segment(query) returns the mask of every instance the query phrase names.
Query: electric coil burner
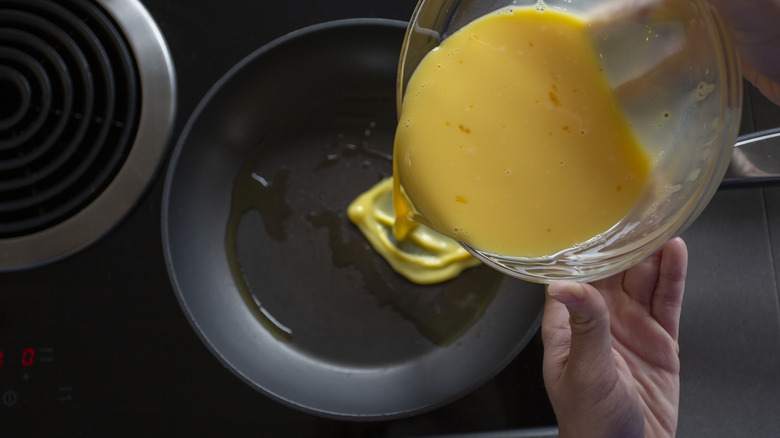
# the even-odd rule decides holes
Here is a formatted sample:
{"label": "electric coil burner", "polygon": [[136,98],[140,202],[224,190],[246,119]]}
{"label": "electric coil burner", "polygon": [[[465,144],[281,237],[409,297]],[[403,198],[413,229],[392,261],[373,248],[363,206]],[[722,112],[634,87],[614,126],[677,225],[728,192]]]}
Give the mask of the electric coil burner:
{"label": "electric coil burner", "polygon": [[155,175],[164,157],[173,121],[175,84],[172,62],[162,35],[143,6],[135,0],[4,0],[0,6],[0,270],[20,269],[55,260],[81,249],[101,236],[124,217],[143,194]]}

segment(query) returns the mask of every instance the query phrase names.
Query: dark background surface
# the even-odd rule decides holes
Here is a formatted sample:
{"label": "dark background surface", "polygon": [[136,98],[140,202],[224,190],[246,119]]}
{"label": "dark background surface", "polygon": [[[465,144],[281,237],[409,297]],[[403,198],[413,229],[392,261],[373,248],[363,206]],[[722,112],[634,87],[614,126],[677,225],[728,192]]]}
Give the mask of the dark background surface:
{"label": "dark background surface", "polygon": [[[421,416],[389,422],[355,423],[325,420],[279,405],[240,382],[207,351],[185,319],[168,282],[160,241],[161,178],[125,222],[96,244],[68,259],[37,269],[0,275],[0,347],[5,353],[0,371],[0,396],[12,390],[18,399],[11,407],[0,402],[0,433],[5,436],[74,435],[94,436],[251,434],[262,436],[414,436],[510,430],[505,436],[521,436],[517,429],[556,424],[541,380],[541,345],[538,335],[510,366],[484,386],[455,403]],[[777,285],[780,268],[780,188],[755,188],[720,191],[698,222],[684,234],[691,254],[689,279],[681,325],[682,392],[679,436],[780,436],[780,310]],[[346,17],[378,17],[408,20],[416,2],[409,0],[266,2],[233,0],[211,1],[145,0],[168,41],[176,65],[179,96],[174,140],[201,97],[232,65],[268,41],[307,25]],[[780,111],[751,89],[747,89],[742,133],[780,126]],[[12,364],[13,355],[29,346],[38,350],[36,366],[26,369]]]}
{"label": "dark background surface", "polygon": [[[160,239],[162,177],[158,179],[149,194],[125,221],[94,245],[69,258],[47,266],[20,272],[0,274],[0,347],[4,352],[4,364],[0,366],[0,395],[17,398],[9,407],[0,401],[0,435],[76,434],[88,436],[144,435],[253,433],[262,436],[399,436],[498,430],[555,424],[541,379],[541,345],[538,336],[504,372],[475,392],[444,408],[413,418],[388,422],[358,423],[326,420],[280,405],[251,389],[221,365],[200,341],[180,310],[166,273]],[[407,21],[413,12],[415,1],[319,1],[291,2],[146,0],[146,5],[167,39],[177,71],[178,109],[173,143],[200,99],[229,68],[265,43],[294,30],[320,22],[353,17],[380,17]],[[33,367],[20,367],[18,355],[27,347],[36,348],[37,359]]]}

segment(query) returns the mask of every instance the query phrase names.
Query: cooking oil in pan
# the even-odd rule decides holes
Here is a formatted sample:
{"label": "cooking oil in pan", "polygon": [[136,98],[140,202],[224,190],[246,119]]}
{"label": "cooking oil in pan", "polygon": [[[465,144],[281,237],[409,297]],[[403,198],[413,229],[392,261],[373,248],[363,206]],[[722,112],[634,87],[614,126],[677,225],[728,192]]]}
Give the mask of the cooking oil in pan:
{"label": "cooking oil in pan", "polygon": [[504,282],[504,276],[484,266],[466,270],[457,278],[440,284],[424,285],[415,284],[397,274],[373,249],[346,216],[347,205],[363,191],[392,174],[392,140],[396,124],[391,94],[377,98],[346,99],[313,108],[306,117],[280,125],[252,149],[234,181],[231,212],[227,227],[225,244],[234,280],[248,307],[252,308],[258,320],[275,336],[311,354],[355,362],[386,362],[421,354],[433,345],[445,346],[455,341],[478,321]]}
{"label": "cooking oil in pan", "polygon": [[[250,288],[238,257],[237,245],[238,241],[238,231],[241,219],[247,211],[254,210],[259,212],[265,217],[278,217],[283,219],[289,216],[291,212],[284,202],[285,183],[288,173],[283,168],[271,182],[252,172],[248,173],[243,168],[235,182],[232,197],[231,210],[228,221],[225,237],[225,244],[230,270],[236,285],[246,305],[252,312],[259,322],[278,339],[284,341],[290,341],[292,334],[291,330],[274,318]],[[285,239],[284,230],[280,221],[265,221],[267,233],[281,240]]]}

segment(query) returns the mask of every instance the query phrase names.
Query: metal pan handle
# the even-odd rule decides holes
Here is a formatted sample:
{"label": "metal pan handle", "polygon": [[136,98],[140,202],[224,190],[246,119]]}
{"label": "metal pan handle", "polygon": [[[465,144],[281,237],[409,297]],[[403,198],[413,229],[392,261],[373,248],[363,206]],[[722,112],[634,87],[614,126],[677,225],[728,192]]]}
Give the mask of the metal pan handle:
{"label": "metal pan handle", "polygon": [[719,188],[739,188],[775,185],[780,184],[780,128],[770,129],[739,137],[733,150],[733,156],[726,173]]}

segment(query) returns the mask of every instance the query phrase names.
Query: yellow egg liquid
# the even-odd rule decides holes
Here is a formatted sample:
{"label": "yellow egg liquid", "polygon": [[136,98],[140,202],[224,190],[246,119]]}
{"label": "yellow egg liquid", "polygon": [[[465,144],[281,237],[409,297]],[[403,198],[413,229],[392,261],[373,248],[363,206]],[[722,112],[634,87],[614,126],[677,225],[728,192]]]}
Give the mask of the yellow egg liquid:
{"label": "yellow egg liquid", "polygon": [[424,226],[416,226],[401,242],[396,239],[392,230],[395,219],[392,202],[393,190],[393,178],[386,178],[356,198],[348,207],[348,218],[355,223],[372,246],[390,265],[394,270],[413,282],[419,284],[433,284],[440,283],[458,276],[464,270],[478,265],[481,263],[456,242]]}
{"label": "yellow egg liquid", "polygon": [[396,234],[402,239],[416,221],[483,252],[515,257],[541,257],[551,255],[596,237],[618,223],[636,204],[646,182],[652,161],[637,141],[608,84],[583,20],[556,9],[506,8],[476,20],[442,42],[424,58],[408,82],[394,147]]}

